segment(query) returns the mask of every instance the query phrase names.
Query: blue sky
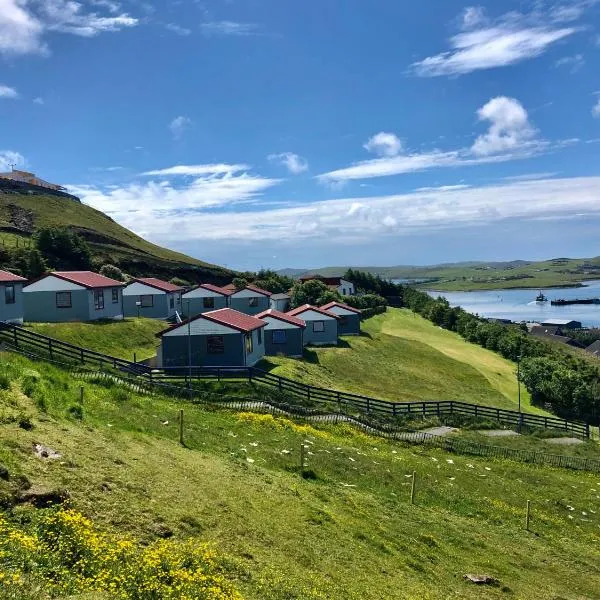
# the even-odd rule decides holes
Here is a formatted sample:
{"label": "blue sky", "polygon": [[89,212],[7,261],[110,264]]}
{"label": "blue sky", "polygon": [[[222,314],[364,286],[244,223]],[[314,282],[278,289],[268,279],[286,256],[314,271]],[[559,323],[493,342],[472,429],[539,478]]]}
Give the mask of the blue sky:
{"label": "blue sky", "polygon": [[411,3],[392,0],[309,0],[300,4],[275,0],[228,0],[159,2],[104,0],[0,0],[0,170],[13,163],[70,188],[86,202],[151,240],[216,263],[242,269],[352,265],[427,264],[463,260],[495,260],[600,255],[600,0],[521,0],[472,4],[450,0]]}

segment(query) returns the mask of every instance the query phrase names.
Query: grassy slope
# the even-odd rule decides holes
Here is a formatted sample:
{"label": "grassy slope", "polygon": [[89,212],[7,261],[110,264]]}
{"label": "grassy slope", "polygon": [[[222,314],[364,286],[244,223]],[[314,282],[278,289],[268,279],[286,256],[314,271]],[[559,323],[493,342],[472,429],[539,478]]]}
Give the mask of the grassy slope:
{"label": "grassy slope", "polygon": [[[371,318],[363,323],[364,336],[344,338],[346,344],[338,348],[311,349],[308,353],[309,361],[301,361],[280,357],[269,357],[266,363],[275,366],[274,373],[317,385],[327,385],[351,392],[361,393],[394,400],[422,400],[453,399],[512,409],[517,409],[516,365],[492,352],[464,341],[459,335],[437,327],[430,322],[405,309],[388,309],[387,313]],[[522,389],[522,408],[531,412],[543,412],[529,404],[530,400],[526,391]]]}
{"label": "grassy slope", "polygon": [[[95,253],[107,257],[124,258],[153,259],[167,263],[170,263],[219,268],[183,254],[152,244],[118,224],[105,214],[93,208],[66,198],[51,196],[0,194],[0,226],[12,225],[8,205],[13,204],[33,214],[34,227],[57,226],[68,226],[90,230],[117,241],[112,245],[109,240],[90,244]],[[14,236],[3,234],[7,244],[14,243]]]}
{"label": "grassy slope", "polygon": [[[387,267],[356,267],[361,270],[379,274],[386,278],[395,278],[436,279],[435,283],[425,283],[424,287],[434,287],[439,290],[474,290],[508,288],[542,288],[558,286],[572,286],[583,280],[600,278],[600,257],[586,259],[554,259],[536,262],[520,261],[497,263],[460,263],[418,267],[409,266]],[[344,272],[347,267],[328,267],[309,271],[329,275],[338,275]],[[293,274],[297,276],[305,272],[299,270]]]}
{"label": "grassy slope", "polygon": [[164,321],[154,319],[136,318],[129,318],[123,321],[105,321],[94,323],[27,323],[27,328],[35,332],[109,355],[133,361],[133,353],[139,361],[154,356],[160,341],[154,335],[168,326]]}
{"label": "grassy slope", "polygon": [[[100,526],[131,534],[143,540],[153,538],[157,523],[173,529],[176,538],[191,536],[215,542],[220,551],[231,554],[230,575],[248,599],[282,599],[482,598],[482,589],[462,581],[464,572],[485,573],[500,579],[501,586],[485,589],[485,598],[568,599],[597,597],[599,582],[600,475],[539,468],[505,461],[456,456],[433,450],[396,445],[357,434],[342,427],[318,430],[258,419],[244,420],[231,413],[186,407],[186,448],[178,447],[174,419],[180,404],[166,399],[146,397],[85,383],[84,422],[68,418],[66,409],[78,395],[79,384],[57,368],[0,353],[0,363],[12,379],[11,391],[0,391],[0,459],[13,473],[22,472],[37,484],[68,487],[75,507],[93,518]],[[41,390],[30,395],[45,399],[45,413],[19,391],[23,370],[41,375]],[[294,471],[300,441],[310,441],[309,466],[318,473],[316,481],[302,480]],[[61,461],[41,462],[31,454],[31,443],[38,440],[64,453]],[[534,499],[533,535],[522,530],[524,500]],[[22,430],[9,420],[15,412],[28,412],[36,428],[31,431]],[[410,472],[418,471],[417,506],[409,506]]]}

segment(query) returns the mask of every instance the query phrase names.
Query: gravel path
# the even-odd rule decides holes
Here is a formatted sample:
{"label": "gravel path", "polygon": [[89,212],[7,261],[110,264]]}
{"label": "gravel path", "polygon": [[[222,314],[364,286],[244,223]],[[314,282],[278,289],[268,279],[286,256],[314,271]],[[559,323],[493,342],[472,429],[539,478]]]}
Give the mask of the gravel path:
{"label": "gravel path", "polygon": [[505,429],[499,429],[497,430],[479,430],[476,432],[484,436],[493,437],[508,437],[521,435],[513,430]]}
{"label": "gravel path", "polygon": [[560,437],[558,438],[549,438],[545,439],[545,441],[552,444],[561,445],[573,445],[584,444],[583,440],[577,438],[565,437]]}

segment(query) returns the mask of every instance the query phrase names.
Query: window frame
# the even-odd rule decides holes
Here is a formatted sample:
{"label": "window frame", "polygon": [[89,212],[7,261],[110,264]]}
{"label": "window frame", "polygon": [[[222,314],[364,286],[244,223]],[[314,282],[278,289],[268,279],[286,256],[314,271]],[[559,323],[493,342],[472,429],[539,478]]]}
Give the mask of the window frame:
{"label": "window frame", "polygon": [[[276,329],[272,331],[272,345],[285,345],[287,342],[287,330],[283,329]],[[276,333],[277,335],[279,339],[276,339]]]}
{"label": "window frame", "polygon": [[[9,305],[16,304],[16,289],[14,284],[4,284],[4,295],[5,305]],[[8,293],[10,289],[10,294]]]}
{"label": "window frame", "polygon": [[115,304],[119,303],[119,288],[112,288],[111,292],[112,294],[112,303]]}
{"label": "window frame", "polygon": [[248,355],[253,353],[254,348],[253,337],[252,332],[249,332],[245,334],[245,346],[246,354]]}
{"label": "window frame", "polygon": [[[61,309],[68,309],[72,308],[72,291],[57,291],[56,293],[55,300],[56,308]],[[64,301],[59,304],[59,296],[61,295],[69,300],[67,305]]]}
{"label": "window frame", "polygon": [[[325,332],[325,322],[324,320],[320,320],[318,321],[313,321],[312,324],[312,331],[315,333],[321,333]],[[321,328],[319,329],[315,328],[318,324]]]}
{"label": "window frame", "polygon": [[[139,296],[140,308],[153,308],[154,306],[154,295],[152,294],[145,294]],[[148,298],[150,299],[150,303],[148,304],[144,304],[144,298]]]}
{"label": "window frame", "polygon": [[174,309],[175,307],[175,299],[173,294],[170,294],[169,297],[169,307],[170,309]]}
{"label": "window frame", "polygon": [[208,335],[206,338],[206,348],[207,354],[213,355],[225,353],[225,340],[224,335]]}
{"label": "window frame", "polygon": [[203,297],[203,308],[206,309],[214,309],[215,307],[215,297],[211,296],[207,296]]}
{"label": "window frame", "polygon": [[104,297],[104,289],[94,289],[93,292],[94,306],[95,310],[104,310],[105,306]]}

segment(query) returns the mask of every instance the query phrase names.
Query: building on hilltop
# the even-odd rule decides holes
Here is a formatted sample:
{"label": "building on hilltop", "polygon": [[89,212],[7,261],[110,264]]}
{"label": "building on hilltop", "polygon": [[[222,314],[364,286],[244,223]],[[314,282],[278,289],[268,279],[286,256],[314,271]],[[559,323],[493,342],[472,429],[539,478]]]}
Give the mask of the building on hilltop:
{"label": "building on hilltop", "polygon": [[318,280],[324,283],[330,290],[338,292],[341,296],[348,296],[355,295],[355,288],[353,283],[344,279],[341,277],[327,277],[317,274],[305,275],[298,279],[303,283],[312,280]]}
{"label": "building on hilltop", "polygon": [[51,183],[36,176],[35,173],[14,169],[8,172],[0,172],[0,192],[36,194],[49,194],[69,198],[73,200],[80,201],[78,197],[68,193],[67,188],[58,184]]}
{"label": "building on hilltop", "polygon": [[65,192],[66,188],[60,185],[48,182],[36,176],[34,173],[14,169],[9,172],[0,173],[0,178],[7,179],[14,181],[47,188],[51,190]]}

